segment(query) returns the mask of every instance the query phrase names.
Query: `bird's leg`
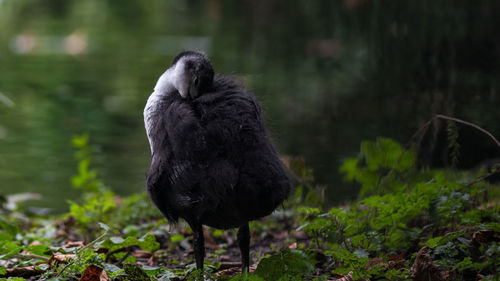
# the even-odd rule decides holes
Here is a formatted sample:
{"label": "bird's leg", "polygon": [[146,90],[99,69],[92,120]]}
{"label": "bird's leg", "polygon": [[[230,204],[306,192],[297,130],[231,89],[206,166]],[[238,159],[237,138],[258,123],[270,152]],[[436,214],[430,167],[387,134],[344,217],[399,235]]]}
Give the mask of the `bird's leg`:
{"label": "bird's leg", "polygon": [[196,265],[197,269],[203,270],[204,259],[205,255],[205,251],[204,238],[202,225],[199,223],[189,223],[193,231],[193,236],[194,242],[193,242]]}
{"label": "bird's leg", "polygon": [[240,250],[241,254],[242,264],[242,272],[248,272],[250,259],[249,261],[249,254],[250,234],[248,222],[239,228],[237,235]]}

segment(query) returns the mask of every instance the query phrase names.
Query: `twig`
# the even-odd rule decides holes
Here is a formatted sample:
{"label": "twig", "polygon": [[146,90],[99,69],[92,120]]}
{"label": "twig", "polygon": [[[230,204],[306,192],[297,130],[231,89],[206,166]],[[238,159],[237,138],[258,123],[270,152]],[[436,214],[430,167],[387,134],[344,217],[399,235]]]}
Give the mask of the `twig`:
{"label": "twig", "polygon": [[15,258],[26,259],[37,259],[45,261],[49,261],[47,260],[51,259],[43,256],[32,254],[17,254],[12,256]]}
{"label": "twig", "polygon": [[[409,141],[408,141],[393,167],[387,174],[384,178],[388,178],[393,174],[401,159],[405,151],[407,151],[414,138],[424,133],[432,123],[434,121],[437,119],[443,119],[452,121],[470,126],[482,132],[491,138],[497,145],[500,149],[500,143],[491,133],[475,124],[456,118],[440,114],[436,114],[412,135]],[[495,173],[500,172],[497,170],[491,174],[481,177],[479,181]],[[469,185],[475,183],[474,181],[468,184]]]}
{"label": "twig", "polygon": [[439,114],[437,114],[436,113],[435,118],[439,118],[453,121],[467,125],[472,127],[484,133],[490,137],[497,145],[500,149],[500,143],[491,133],[475,124],[459,119],[452,117],[447,116]]}
{"label": "twig", "polygon": [[424,133],[436,118],[437,117],[434,117],[429,120],[411,136],[409,140],[406,144],[393,167],[391,169],[384,178],[389,178],[394,172],[399,164],[404,152],[408,150],[411,144],[416,137]]}
{"label": "twig", "polygon": [[80,259],[80,254],[84,252],[85,250],[89,248],[96,243],[108,235],[108,230],[105,230],[105,232],[97,238],[86,245],[78,249],[76,255],[73,260],[66,265],[56,276],[56,278],[60,276],[67,268],[73,264],[79,259]]}
{"label": "twig", "polygon": [[468,187],[478,182],[482,181],[487,178],[495,174],[500,173],[500,169],[496,169],[496,170],[489,173],[485,175],[479,177],[466,184],[467,188]]}

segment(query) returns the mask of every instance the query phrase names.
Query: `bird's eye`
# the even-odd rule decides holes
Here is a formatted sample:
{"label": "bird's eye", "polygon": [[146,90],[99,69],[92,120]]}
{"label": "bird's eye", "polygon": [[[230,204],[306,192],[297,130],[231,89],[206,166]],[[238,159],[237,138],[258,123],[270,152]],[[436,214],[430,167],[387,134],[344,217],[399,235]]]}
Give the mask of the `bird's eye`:
{"label": "bird's eye", "polygon": [[195,77],[193,81],[194,85],[196,85],[197,86],[199,81],[197,77]]}

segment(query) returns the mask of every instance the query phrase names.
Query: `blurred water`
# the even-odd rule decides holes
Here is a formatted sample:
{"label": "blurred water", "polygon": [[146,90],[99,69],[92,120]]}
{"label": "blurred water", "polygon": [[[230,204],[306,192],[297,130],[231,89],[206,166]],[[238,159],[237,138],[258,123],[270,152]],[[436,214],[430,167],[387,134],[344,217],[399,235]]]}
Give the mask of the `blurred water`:
{"label": "blurred water", "polygon": [[[343,182],[337,171],[342,159],[356,155],[361,140],[383,135],[405,142],[418,127],[436,113],[448,114],[472,121],[498,135],[500,131],[499,63],[500,39],[497,35],[500,10],[497,1],[457,1],[453,2],[413,1],[406,2],[349,0],[339,1],[169,1],[80,1],[2,0],[0,4],[0,192],[9,194],[24,191],[41,192],[45,198],[37,205],[53,207],[60,211],[66,207],[65,200],[77,197],[79,193],[70,187],[70,178],[77,170],[70,142],[72,135],[88,132],[96,150],[93,163],[106,184],[121,195],[143,190],[145,173],[149,163],[149,151],[143,127],[142,109],[157,79],[178,52],[186,49],[203,50],[210,56],[217,72],[242,76],[261,101],[269,128],[281,152],[287,155],[302,155],[314,169],[317,181],[327,185],[331,204],[356,197],[357,189]],[[487,139],[474,147],[484,147],[486,152],[473,159],[464,151],[464,162],[476,163],[481,156],[500,157],[491,151]]]}

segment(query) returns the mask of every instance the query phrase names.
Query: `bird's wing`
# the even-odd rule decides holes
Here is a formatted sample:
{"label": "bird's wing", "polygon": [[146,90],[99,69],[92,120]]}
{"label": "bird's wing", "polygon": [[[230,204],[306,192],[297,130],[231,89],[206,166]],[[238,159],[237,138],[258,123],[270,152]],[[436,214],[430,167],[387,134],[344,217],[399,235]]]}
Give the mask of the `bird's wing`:
{"label": "bird's wing", "polygon": [[201,159],[200,157],[206,152],[205,131],[194,111],[191,104],[181,99],[172,102],[165,111],[164,118],[165,129],[168,136],[168,140],[172,154],[178,161],[188,161],[194,159]]}
{"label": "bird's wing", "polygon": [[214,101],[200,106],[203,113],[201,116],[201,123],[205,130],[205,139],[207,147],[217,148],[219,153],[230,159],[236,159],[241,157],[241,153],[254,149],[260,145],[263,137],[267,138],[260,113],[260,108],[253,97],[243,89],[240,91],[232,91],[221,96]]}

